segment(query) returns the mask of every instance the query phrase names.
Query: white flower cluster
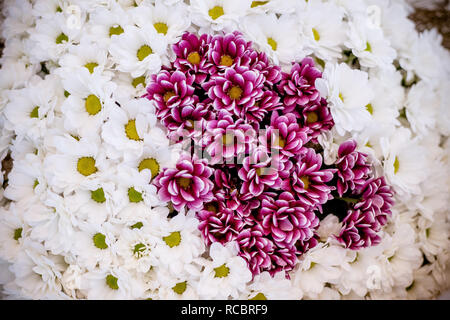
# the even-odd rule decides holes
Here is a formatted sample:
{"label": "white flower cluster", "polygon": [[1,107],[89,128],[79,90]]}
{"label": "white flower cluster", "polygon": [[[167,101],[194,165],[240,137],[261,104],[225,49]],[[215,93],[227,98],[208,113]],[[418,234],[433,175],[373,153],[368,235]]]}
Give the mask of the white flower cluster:
{"label": "white flower cluster", "polygon": [[[274,0],[262,1],[240,0],[5,0],[2,9],[4,20],[0,31],[5,45],[0,62],[0,161],[11,157],[13,166],[6,179],[0,174],[0,262],[0,280],[5,294],[12,298],[53,299],[301,299],[376,299],[431,298],[450,286],[448,186],[450,145],[450,54],[440,44],[442,37],[434,30],[416,33],[413,22],[406,19],[412,8],[401,0]],[[205,246],[197,228],[198,222],[193,212],[184,212],[172,217],[170,208],[158,198],[155,187],[148,182],[162,170],[175,165],[180,151],[167,140],[163,127],[156,120],[154,105],[142,96],[150,76],[172,60],[171,46],[187,31],[202,33],[241,31],[245,37],[284,69],[308,55],[313,56],[324,71],[323,79],[315,83],[328,102],[336,124],[331,133],[320,137],[327,163],[333,161],[339,144],[349,138],[357,140],[360,151],[367,153],[396,192],[393,215],[383,232],[382,244],[356,252],[342,247],[332,237],[341,228],[338,219],[330,215],[320,223],[320,244],[302,256],[287,280],[281,273],[273,277],[265,272],[253,278],[244,260],[238,256],[235,244]]]}

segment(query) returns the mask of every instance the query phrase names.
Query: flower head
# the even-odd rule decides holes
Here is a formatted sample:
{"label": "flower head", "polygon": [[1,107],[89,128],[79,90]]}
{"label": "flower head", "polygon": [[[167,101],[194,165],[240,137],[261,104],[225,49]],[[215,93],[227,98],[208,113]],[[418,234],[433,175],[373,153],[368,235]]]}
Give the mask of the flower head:
{"label": "flower head", "polygon": [[222,69],[228,68],[237,65],[241,65],[241,59],[245,58],[245,54],[251,44],[244,39],[241,33],[237,32],[232,32],[234,33],[229,33],[224,36],[218,35],[212,37],[210,44],[210,49],[208,54],[210,62],[214,64],[215,68]]}
{"label": "flower head", "polygon": [[381,242],[381,238],[377,232],[376,227],[378,225],[375,221],[374,215],[369,211],[353,210],[349,210],[349,213],[343,221],[343,226],[340,233],[337,237],[337,240],[343,244],[348,248],[355,250],[375,245]]}

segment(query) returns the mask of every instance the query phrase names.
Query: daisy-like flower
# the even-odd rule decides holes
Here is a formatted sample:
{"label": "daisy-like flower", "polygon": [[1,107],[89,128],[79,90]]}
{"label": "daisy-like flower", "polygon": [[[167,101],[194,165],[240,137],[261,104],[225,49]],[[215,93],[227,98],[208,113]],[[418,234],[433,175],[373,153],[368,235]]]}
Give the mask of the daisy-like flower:
{"label": "daisy-like flower", "polygon": [[368,162],[366,154],[356,151],[357,143],[353,140],[349,140],[340,145],[338,151],[338,158],[335,163],[337,168],[337,191],[340,197],[341,196],[348,191],[353,192],[355,189],[360,190],[368,178],[371,171],[371,164]]}
{"label": "daisy-like flower", "polygon": [[165,169],[161,174],[157,176],[154,183],[158,188],[158,194],[163,201],[171,201],[175,209],[179,210],[186,206],[190,209],[201,210],[203,203],[212,200],[212,196],[213,183],[208,179],[212,174],[213,170],[207,165],[206,160],[195,159],[191,159],[184,157],[176,164],[176,168],[170,169]]}
{"label": "daisy-like flower", "polygon": [[193,212],[189,211],[186,216],[183,211],[168,221],[161,221],[160,225],[154,228],[158,228],[157,235],[162,239],[162,243],[157,245],[155,249],[155,255],[159,258],[160,266],[169,270],[174,274],[179,274],[185,268],[184,266],[191,263],[205,252],[205,246],[198,229],[198,221],[195,217]]}
{"label": "daisy-like flower", "polygon": [[242,166],[238,172],[239,177],[243,182],[240,191],[243,200],[248,200],[252,198],[257,197],[262,194],[266,186],[273,188],[278,189],[282,183],[278,171],[278,160],[269,156],[264,148],[256,148],[249,157],[244,158]]}
{"label": "daisy-like flower", "polygon": [[258,49],[266,53],[275,63],[289,64],[298,58],[306,56],[306,53],[301,45],[297,30],[299,28],[297,20],[293,15],[283,14],[278,18],[275,13],[260,15],[249,15],[242,20],[241,25],[243,33],[256,45]]}
{"label": "daisy-like flower", "polygon": [[308,2],[304,9],[297,11],[298,13],[300,24],[300,28],[308,40],[308,45],[314,52],[317,57],[325,61],[339,59],[342,54],[341,44],[346,40],[344,16],[344,12],[343,8],[333,3],[312,2]]}
{"label": "daisy-like flower", "polygon": [[159,299],[164,300],[198,300],[199,298],[196,289],[200,275],[201,263],[195,262],[187,267],[177,274],[170,272],[166,269],[161,267],[153,268],[155,271],[155,280],[151,281],[151,288],[155,287],[158,290],[154,290],[151,295],[151,299],[155,300]]}
{"label": "daisy-like flower", "polygon": [[314,61],[309,57],[302,60],[301,64],[295,63],[292,68],[289,74],[283,72],[283,78],[278,86],[278,90],[284,95],[283,103],[287,106],[283,109],[285,113],[293,112],[297,108],[301,108],[309,104],[319,103],[320,99],[320,92],[316,89],[315,84],[316,79],[321,78],[322,74],[318,69],[314,67]]}
{"label": "daisy-like flower", "polygon": [[114,103],[111,97],[116,85],[110,81],[109,77],[96,73],[91,74],[82,72],[72,73],[63,72],[60,68],[64,89],[70,94],[61,106],[61,110],[64,115],[64,125],[65,129],[74,132],[78,132],[82,135],[87,135],[98,134],[101,126],[108,116],[111,109]]}
{"label": "daisy-like flower", "polygon": [[211,79],[209,82],[204,84],[204,88],[208,91],[208,95],[212,100],[213,107],[217,110],[226,110],[238,116],[240,115],[243,109],[247,109],[255,104],[256,101],[262,97],[263,92],[262,88],[264,79],[263,75],[255,71],[248,70],[247,68],[241,67],[237,67],[235,68],[228,68],[223,75],[219,74]]}
{"label": "daisy-like flower", "polygon": [[353,54],[357,57],[360,64],[364,67],[371,68],[378,67],[384,69],[391,65],[396,56],[396,52],[390,45],[389,41],[384,37],[382,29],[374,27],[369,25],[367,16],[362,15],[354,15],[352,20],[348,22],[349,27],[348,32],[348,41],[345,43],[347,47],[351,49]]}
{"label": "daisy-like flower", "polygon": [[124,32],[112,38],[109,50],[116,65],[117,70],[130,73],[133,78],[141,76],[147,72],[152,73],[159,71],[164,60],[165,52],[167,48],[167,44],[164,36],[158,33],[152,28],[139,28],[131,25],[123,26]]}
{"label": "daisy-like flower", "polygon": [[280,160],[283,161],[299,153],[305,143],[306,144],[309,140],[307,134],[307,130],[303,129],[297,121],[297,117],[292,113],[279,114],[276,111],[271,114],[270,125],[267,129],[266,137],[268,141],[270,138],[271,148],[278,149],[280,153]]}
{"label": "daisy-like flower", "polygon": [[350,132],[362,130],[367,122],[370,121],[370,114],[366,107],[373,98],[373,93],[368,83],[368,74],[362,71],[352,69],[346,64],[342,63],[338,65],[327,64],[324,72],[321,78],[316,79],[315,85],[322,97],[327,97],[330,109],[338,134],[343,135],[346,131]]}
{"label": "daisy-like flower", "polygon": [[3,113],[5,117],[8,121],[5,123],[5,127],[14,131],[17,135],[22,136],[26,135],[35,140],[42,138],[46,135],[49,124],[53,122],[55,108],[58,101],[58,97],[53,90],[54,88],[52,80],[39,80],[22,89],[10,91],[8,94],[9,103],[6,104]]}
{"label": "daisy-like flower", "polygon": [[250,8],[250,4],[251,0],[215,0],[211,1],[207,0],[193,0],[190,4],[190,9],[192,21],[195,24],[206,31],[212,30],[215,31],[219,31],[224,29],[229,30],[235,30],[240,19],[245,15],[248,8]]}
{"label": "daisy-like flower", "polygon": [[307,207],[310,206],[312,207],[323,204],[332,198],[331,192],[334,188],[325,184],[332,180],[336,169],[321,169],[322,165],[322,158],[320,154],[316,154],[313,149],[307,148],[302,154],[298,156],[298,161],[294,166],[291,173],[290,178],[282,181],[281,186],[282,190],[289,190],[295,193],[303,205]]}
{"label": "daisy-like flower", "polygon": [[211,36],[207,34],[203,34],[199,37],[193,33],[185,32],[180,41],[173,45],[173,50],[176,56],[176,60],[173,62],[175,67],[183,72],[187,72],[195,76],[195,82],[201,85],[208,75],[208,71],[212,66],[212,65],[208,58],[209,44],[211,40]]}
{"label": "daisy-like flower", "polygon": [[0,250],[0,258],[11,263],[15,261],[19,253],[22,249],[22,245],[24,241],[29,235],[29,228],[27,224],[25,224],[22,218],[22,209],[16,203],[12,202],[8,208],[0,208],[0,235],[1,239]]}
{"label": "daisy-like flower", "polygon": [[250,47],[250,43],[247,42],[243,37],[241,33],[237,32],[232,32],[234,33],[229,33],[224,36],[222,35],[217,35],[212,37],[210,42],[210,46],[208,54],[209,59],[219,70],[224,69],[238,65],[245,65],[245,60],[241,62],[242,59],[247,59],[247,51]]}
{"label": "daisy-like flower", "polygon": [[252,300],[278,300],[282,299],[287,300],[294,300],[301,299],[303,293],[300,288],[294,287],[292,280],[286,279],[282,273],[278,273],[273,276],[271,276],[269,272],[262,272],[261,274],[254,276],[252,283],[248,287],[249,292],[244,296],[245,299]]}
{"label": "daisy-like flower", "polygon": [[227,299],[230,297],[237,299],[245,289],[246,284],[250,281],[252,277],[251,273],[248,269],[245,260],[237,255],[237,246],[235,242],[232,242],[223,247],[220,243],[213,243],[210,248],[209,254],[212,260],[205,263],[205,268],[202,272],[197,289],[199,294],[200,298],[219,299]]}
{"label": "daisy-like flower", "polygon": [[261,205],[261,209],[257,215],[266,234],[270,233],[276,244],[281,247],[291,247],[298,241],[307,241],[314,235],[313,230],[319,225],[319,219],[309,207],[306,207],[302,201],[296,200],[292,194],[288,192],[283,192],[276,200],[272,199],[263,199]]}
{"label": "daisy-like flower", "polygon": [[158,33],[164,36],[168,44],[175,43],[183,33],[191,24],[190,15],[183,13],[187,11],[188,7],[185,3],[179,3],[172,5],[168,5],[160,1],[156,1],[153,5],[142,5],[128,10],[131,18],[138,27],[145,28],[153,28]]}
{"label": "daisy-like flower", "polygon": [[[292,13],[296,9],[299,4],[296,0],[266,0],[264,1],[252,1],[249,12],[253,14],[263,14],[267,12],[284,13]],[[301,7],[301,2],[300,5]]]}

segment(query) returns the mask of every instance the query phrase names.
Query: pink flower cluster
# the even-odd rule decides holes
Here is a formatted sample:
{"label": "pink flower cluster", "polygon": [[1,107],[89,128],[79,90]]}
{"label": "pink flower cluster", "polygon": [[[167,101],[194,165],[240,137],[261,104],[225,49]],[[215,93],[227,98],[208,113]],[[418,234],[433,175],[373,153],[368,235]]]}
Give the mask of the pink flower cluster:
{"label": "pink flower cluster", "polygon": [[366,156],[355,151],[356,145],[352,142],[344,143],[339,150],[339,159],[334,166],[324,166],[317,141],[317,136],[333,127],[334,123],[326,101],[315,87],[315,80],[323,76],[310,57],[305,58],[299,63],[293,63],[290,73],[282,72],[279,66],[272,65],[265,53],[255,51],[239,32],[213,36],[187,33],[172,47],[176,57],[171,66],[152,76],[145,96],[155,103],[158,117],[167,129],[169,138],[176,142],[188,136],[192,142],[189,151],[174,168],[164,170],[154,180],[161,199],[171,202],[175,210],[194,209],[200,222],[199,227],[206,243],[237,241],[242,256],[254,275],[264,271],[273,273],[292,270],[299,256],[317,244],[317,229],[319,225],[319,216],[336,211],[332,204],[335,198],[344,199],[348,195],[361,198],[351,208],[344,220],[339,240],[352,249],[377,243],[376,234],[390,212],[392,193],[383,178],[374,179]]}

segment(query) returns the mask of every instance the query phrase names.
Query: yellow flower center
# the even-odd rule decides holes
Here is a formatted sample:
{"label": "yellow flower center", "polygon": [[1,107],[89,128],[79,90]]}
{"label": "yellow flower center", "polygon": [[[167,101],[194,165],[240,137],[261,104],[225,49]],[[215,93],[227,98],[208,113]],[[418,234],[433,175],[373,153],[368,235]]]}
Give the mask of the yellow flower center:
{"label": "yellow flower center", "polygon": [[139,61],[141,61],[145,59],[148,56],[153,53],[152,49],[151,47],[147,45],[144,45],[140,47],[137,52],[137,57]]}
{"label": "yellow flower center", "polygon": [[199,53],[195,51],[190,53],[187,58],[188,62],[192,64],[193,65],[198,65],[200,62],[200,58],[201,60]]}
{"label": "yellow flower center", "polygon": [[219,267],[215,268],[214,269],[215,273],[215,277],[220,278],[227,277],[229,273],[229,268],[224,264]]}
{"label": "yellow flower center", "polygon": [[88,69],[91,74],[94,72],[94,68],[98,66],[98,64],[94,62],[91,62],[84,65],[87,69]]}
{"label": "yellow flower center", "polygon": [[234,100],[239,100],[241,98],[243,91],[239,86],[232,86],[228,92],[229,97]]}
{"label": "yellow flower center", "polygon": [[366,105],[366,109],[372,116],[373,114],[373,106],[369,103],[370,104]]}
{"label": "yellow flower center", "polygon": [[369,42],[366,42],[366,46],[365,51],[372,52],[372,50],[371,46]]}
{"label": "yellow flower center", "polygon": [[220,210],[219,209],[217,202],[210,202],[206,204],[205,203],[204,209],[211,212],[216,213]]}
{"label": "yellow flower center", "polygon": [[33,110],[30,113],[30,118],[38,118],[39,116],[38,109],[39,111],[39,106],[35,106]]}
{"label": "yellow flower center", "polygon": [[252,8],[263,5],[268,3],[270,1],[253,1],[251,4],[251,8]]}
{"label": "yellow flower center", "polygon": [[100,233],[96,233],[93,237],[93,241],[95,246],[96,247],[102,250],[109,248],[105,241],[106,240],[106,236],[104,234]]}
{"label": "yellow flower center", "polygon": [[132,80],[132,84],[135,89],[139,84],[142,84],[143,87],[145,87],[145,76],[141,76],[136,78],[135,78]]}
{"label": "yellow flower center", "polygon": [[136,126],[135,119],[131,119],[133,120],[129,120],[127,124],[125,126],[125,131],[127,138],[129,138],[131,140],[139,141],[141,140],[137,132]]}
{"label": "yellow flower center", "polygon": [[118,278],[117,278],[110,274],[106,278],[106,283],[110,288],[114,290],[118,290],[119,288],[117,281],[118,283]]}
{"label": "yellow flower center", "polygon": [[165,35],[167,34],[168,28],[167,24],[160,22],[154,24],[154,28],[155,28],[157,32]]}
{"label": "yellow flower center", "polygon": [[342,102],[344,102],[344,98],[342,94],[343,93],[339,93],[339,97]]}
{"label": "yellow flower center", "polygon": [[22,236],[22,234],[23,228],[18,228],[14,230],[14,237],[13,235],[14,240],[18,241]]}
{"label": "yellow flower center", "polygon": [[220,64],[221,65],[229,67],[234,64],[234,60],[231,56],[227,55],[224,55],[221,57]]}
{"label": "yellow flower center", "polygon": [[208,11],[209,16],[214,20],[215,20],[221,16],[224,15],[224,11],[222,7],[220,6],[216,6],[214,7]]}
{"label": "yellow flower center", "polygon": [[160,169],[159,163],[153,158],[146,158],[141,161],[138,167],[138,170],[141,171],[145,169],[149,169],[151,172],[151,177],[152,179],[159,173]]}
{"label": "yellow flower center", "polygon": [[269,37],[267,40],[267,42],[271,47],[273,51],[276,51],[277,49],[277,43],[273,38]]}
{"label": "yellow flower center", "polygon": [[144,254],[145,249],[146,251],[146,245],[142,243],[139,243],[135,245],[133,249],[133,254],[139,258],[141,258]]}
{"label": "yellow flower center", "polygon": [[308,112],[307,115],[306,122],[309,123],[313,123],[318,121],[318,116],[316,112],[312,111],[313,112]]}
{"label": "yellow flower center", "polygon": [[128,190],[128,193],[129,201],[133,203],[137,203],[143,201],[142,193],[137,191],[134,187],[130,187]]}
{"label": "yellow flower center", "polygon": [[278,147],[284,148],[286,144],[286,140],[282,137],[278,136],[275,141],[275,143],[274,141],[275,146],[280,146]]}
{"label": "yellow flower center", "polygon": [[262,293],[258,293],[258,294],[253,297],[254,298],[248,299],[251,300],[267,300],[266,296]]}
{"label": "yellow flower center", "polygon": [[56,41],[55,39],[56,44],[60,44],[64,42],[67,42],[68,40],[68,36],[63,33],[60,33],[56,39]]}
{"label": "yellow flower center", "polygon": [[111,37],[113,35],[119,35],[123,33],[124,31],[124,29],[119,25],[115,26],[111,26],[109,30],[109,36]]}
{"label": "yellow flower center", "polygon": [[101,102],[100,101],[98,97],[92,94],[88,96],[85,101],[85,108],[89,115],[95,115],[98,113],[99,113],[102,108]]}
{"label": "yellow flower center", "polygon": [[85,176],[88,176],[97,172],[97,169],[95,165],[95,159],[92,157],[82,157],[78,159],[77,166],[77,171],[81,174]]}
{"label": "yellow flower center", "polygon": [[302,182],[304,186],[304,189],[307,190],[309,188],[310,182],[308,177],[306,176],[301,177],[300,179]]}
{"label": "yellow flower center", "polygon": [[169,91],[165,93],[163,97],[164,102],[168,102],[170,98],[176,95],[174,91]]}
{"label": "yellow flower center", "polygon": [[181,236],[180,232],[176,231],[177,232],[172,232],[169,236],[163,237],[163,241],[171,248],[175,247],[179,245],[181,241]]}
{"label": "yellow flower center", "polygon": [[395,157],[394,164],[393,163],[394,169],[394,173],[396,174],[398,172],[399,168],[399,162],[398,157]]}
{"label": "yellow flower center", "polygon": [[319,41],[320,39],[320,35],[316,29],[314,28],[312,28],[312,30],[315,41]]}
{"label": "yellow flower center", "polygon": [[180,295],[184,293],[186,289],[187,285],[187,281],[185,281],[183,282],[177,283],[173,288],[172,286],[172,290],[176,293]]}
{"label": "yellow flower center", "polygon": [[103,188],[98,188],[98,189],[91,191],[91,199],[98,203],[104,203],[106,200]]}
{"label": "yellow flower center", "polygon": [[234,135],[230,134],[225,134],[224,136],[223,134],[222,141],[224,145],[233,145],[234,143]]}
{"label": "yellow flower center", "polygon": [[178,183],[183,189],[187,189],[191,185],[192,181],[190,178],[186,178],[182,177],[177,179]]}
{"label": "yellow flower center", "polygon": [[260,167],[256,169],[256,173],[258,176],[265,175],[266,169],[268,168],[264,167]]}

